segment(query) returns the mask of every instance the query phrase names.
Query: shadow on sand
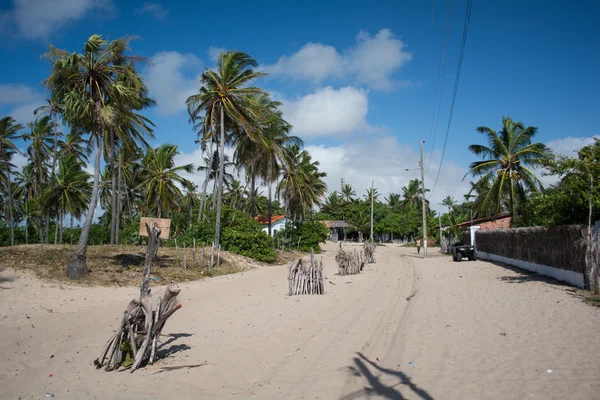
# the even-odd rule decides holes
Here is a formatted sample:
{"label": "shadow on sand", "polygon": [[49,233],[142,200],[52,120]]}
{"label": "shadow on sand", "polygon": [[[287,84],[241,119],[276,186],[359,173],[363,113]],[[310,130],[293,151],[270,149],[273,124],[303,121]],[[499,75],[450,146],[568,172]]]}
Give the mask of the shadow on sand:
{"label": "shadow on sand", "polygon": [[[0,276],[0,285],[4,284],[5,283],[10,283],[16,280],[18,278],[11,276]],[[0,286],[0,289],[10,289],[13,287],[7,286],[9,287],[4,286]],[[0,272],[2,272],[1,270]]]}
{"label": "shadow on sand", "polygon": [[[349,367],[350,372],[355,376],[364,378],[367,384],[364,388],[349,394],[341,398],[341,400],[349,400],[362,398],[372,396],[380,396],[387,399],[400,400],[407,398],[408,394],[403,395],[398,386],[403,385],[410,391],[410,398],[415,395],[424,400],[433,400],[433,397],[424,390],[412,382],[410,378],[400,371],[384,368],[365,357],[362,353],[358,352],[354,360],[354,365]],[[398,382],[390,386],[381,382],[381,376],[394,377]],[[376,375],[369,370],[369,366],[376,370]]]}
{"label": "shadow on sand", "polygon": [[558,280],[554,278],[542,275],[526,270],[503,263],[487,261],[495,265],[503,268],[513,272],[517,275],[509,275],[498,278],[500,280],[509,283],[516,283],[539,282],[548,283],[546,284],[557,286],[564,288],[572,288],[572,285]]}
{"label": "shadow on sand", "polygon": [[174,333],[167,336],[171,337],[166,341],[162,343],[157,350],[157,354],[158,358],[165,358],[176,353],[191,349],[191,347],[184,343],[178,344],[171,344],[181,338],[185,338],[193,336],[192,334],[186,333]]}

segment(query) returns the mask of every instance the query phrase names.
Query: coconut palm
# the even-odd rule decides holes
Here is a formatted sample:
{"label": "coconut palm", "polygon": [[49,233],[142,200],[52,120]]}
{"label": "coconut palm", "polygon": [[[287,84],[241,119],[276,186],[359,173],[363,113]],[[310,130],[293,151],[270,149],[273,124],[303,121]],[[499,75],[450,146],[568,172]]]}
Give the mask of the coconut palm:
{"label": "coconut palm", "polygon": [[471,152],[483,160],[471,163],[469,172],[465,176],[469,174],[480,177],[479,181],[489,182],[490,186],[489,190],[484,193],[479,205],[480,210],[485,211],[491,209],[498,215],[503,209],[503,201],[508,198],[509,206],[508,210],[514,218],[516,197],[523,199],[527,192],[538,192],[542,187],[542,183],[529,168],[541,166],[550,158],[550,151],[543,143],[531,143],[538,129],[534,127],[525,127],[523,123],[514,121],[509,117],[502,117],[502,130],[498,133],[491,128],[482,126],[477,128],[477,131],[485,136],[488,142],[488,146],[475,144],[468,146]]}
{"label": "coconut palm", "polygon": [[139,178],[140,179],[139,188],[143,188],[149,210],[153,212],[160,218],[164,215],[168,216],[173,204],[181,197],[181,192],[177,184],[185,186],[187,181],[179,174],[183,172],[193,173],[193,164],[188,164],[179,166],[175,166],[174,158],[178,153],[177,146],[169,144],[164,144],[154,149],[149,149],[142,162],[142,167]]}
{"label": "coconut palm", "polygon": [[52,174],[55,174],[58,152],[58,144],[59,136],[63,136],[58,132],[58,115],[63,111],[58,101],[54,98],[49,98],[51,99],[47,99],[47,104],[38,108],[34,111],[34,115],[40,114],[48,116],[52,122],[53,129],[54,135],[54,140],[52,148]]}
{"label": "coconut palm", "polygon": [[337,218],[337,215],[341,214],[344,205],[342,199],[337,191],[333,191],[326,199],[321,209],[322,212],[329,214]]}
{"label": "coconut palm", "polygon": [[0,120],[0,163],[2,163],[2,169],[3,173],[0,177],[6,186],[7,190],[8,206],[8,222],[10,227],[11,241],[11,246],[14,246],[14,233],[13,204],[11,183],[11,169],[12,171],[10,160],[16,149],[14,141],[20,137],[18,133],[19,130],[23,129],[22,125],[17,123],[12,117],[7,116]]}
{"label": "coconut palm", "polygon": [[[268,189],[268,232],[271,236],[272,200],[272,184],[276,182],[286,161],[286,146],[299,145],[303,144],[302,140],[295,136],[288,135],[291,125],[285,121],[279,108],[282,104],[272,100],[268,94],[261,93],[256,99],[265,109],[269,110],[264,121],[262,121],[262,134],[258,140],[251,140],[249,136],[237,136],[235,158],[237,167],[243,166],[246,172],[251,174],[251,192],[254,187],[254,177],[259,176]],[[252,199],[253,207],[256,199]]]}
{"label": "coconut palm", "polygon": [[401,198],[400,194],[394,193],[390,193],[385,199],[385,200],[391,208],[398,208],[401,204]]}
{"label": "coconut palm", "polygon": [[43,197],[44,204],[56,204],[58,207],[58,219],[60,236],[58,240],[62,244],[63,221],[66,215],[69,213],[72,227],[74,218],[80,218],[85,210],[92,187],[90,180],[91,175],[86,172],[75,158],[71,157],[59,159],[58,169],[54,175]]}
{"label": "coconut palm", "polygon": [[[28,163],[30,170],[28,175],[31,180],[33,188],[33,194],[37,199],[44,193],[45,186],[50,179],[51,173],[49,161],[53,152],[52,148],[53,138],[53,129],[52,120],[47,115],[36,120],[28,125],[30,132],[23,135],[22,138],[26,141],[32,141],[27,149]],[[40,229],[44,225],[42,221],[45,213],[46,214],[45,235],[40,231],[40,243],[44,243],[44,235],[48,243],[49,217],[51,209],[48,207],[39,207]]]}
{"label": "coconut palm", "polygon": [[351,202],[354,200],[354,196],[356,196],[356,194],[351,185],[352,184],[345,184],[342,191],[341,196],[346,202]]}
{"label": "coconut palm", "polygon": [[226,202],[229,206],[235,209],[240,209],[243,205],[245,199],[244,196],[245,192],[245,188],[238,179],[233,179],[228,187],[228,191],[225,195],[224,200],[224,204],[226,200]]}
{"label": "coconut palm", "polygon": [[[423,196],[422,192],[421,181],[417,179],[413,179],[415,180],[410,180],[408,185],[402,188],[402,205],[407,208],[414,209],[422,207],[422,200]],[[430,189],[425,189],[426,194]],[[428,200],[425,200],[426,204],[428,203]]]}
{"label": "coconut palm", "polygon": [[441,205],[447,206],[449,210],[449,213],[451,213],[458,203],[457,202],[452,196],[448,195],[447,195],[440,204]]}
{"label": "coconut palm", "polygon": [[83,138],[82,133],[78,128],[72,128],[70,132],[65,136],[65,140],[60,140],[58,144],[59,148],[58,153],[58,158],[67,158],[71,157],[83,166],[87,164],[89,155],[90,155],[86,147],[86,142]]}
{"label": "coconut palm", "polygon": [[292,220],[300,219],[315,206],[320,204],[327,190],[327,186],[322,180],[327,174],[319,171],[319,161],[313,161],[309,153],[305,150],[300,150],[300,145],[293,145],[286,148],[286,160],[281,179],[278,185],[277,190],[280,196],[282,196],[286,204],[286,208]]}
{"label": "coconut palm", "polygon": [[122,114],[117,111],[116,106],[124,106],[134,110],[144,107],[144,95],[134,63],[139,57],[125,56],[131,38],[124,38],[106,42],[100,35],[92,35],[85,44],[82,53],[71,53],[51,46],[45,57],[52,65],[51,75],[44,82],[62,109],[63,118],[70,126],[81,128],[91,133],[90,143],[96,150],[94,166],[94,181],[85,220],[77,248],[71,259],[67,268],[67,275],[71,278],[78,278],[87,274],[86,256],[88,240],[98,196],[101,168],[100,164],[103,151],[103,137],[126,119],[137,120],[132,113]]}
{"label": "coconut palm", "polygon": [[[186,102],[192,122],[197,122],[202,113],[204,113],[201,123],[201,131],[204,138],[214,137],[217,125],[220,131],[219,146],[219,154],[225,154],[226,128],[226,121],[242,128],[243,132],[256,141],[260,133],[260,122],[264,120],[264,116],[267,111],[256,100],[256,94],[260,93],[261,89],[248,85],[254,80],[264,75],[263,73],[253,70],[257,65],[256,61],[246,53],[229,51],[220,54],[216,71],[206,70],[201,76],[199,93],[189,97]],[[217,204],[215,234],[215,244],[219,246],[221,230],[221,211],[224,171],[224,156],[220,161],[217,190]]]}
{"label": "coconut palm", "polygon": [[[214,150],[213,152],[208,154],[204,159],[205,165],[197,166],[197,171],[207,173],[203,185],[203,193],[206,193],[206,189],[209,182],[213,181],[213,190],[212,192],[213,196],[212,204],[214,209],[216,205],[216,198],[218,190],[217,188],[218,184],[219,169],[221,164],[221,158],[218,150]],[[234,163],[229,161],[229,157],[225,153],[223,160],[224,170],[222,184],[228,188],[234,177],[231,173],[227,172],[227,169],[234,166]],[[204,195],[200,207],[200,213],[204,212],[206,198]]]}
{"label": "coconut palm", "polygon": [[184,183],[185,194],[182,195],[181,201],[181,205],[189,210],[189,217],[188,226],[191,227],[193,219],[193,211],[199,206],[200,202],[199,198],[197,193],[198,187],[195,183],[186,180]]}

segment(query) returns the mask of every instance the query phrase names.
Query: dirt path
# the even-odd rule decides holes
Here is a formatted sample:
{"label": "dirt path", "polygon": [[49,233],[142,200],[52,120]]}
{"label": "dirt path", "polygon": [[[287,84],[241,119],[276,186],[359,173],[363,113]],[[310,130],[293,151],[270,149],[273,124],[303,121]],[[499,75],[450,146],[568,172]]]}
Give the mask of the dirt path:
{"label": "dirt path", "polygon": [[[323,256],[327,279],[325,296],[287,297],[287,268],[271,267],[181,285],[183,308],[167,323],[161,353],[161,364],[133,373],[109,373],[92,368],[91,362],[120,319],[123,308],[136,293],[135,288],[59,288],[25,276],[18,277],[6,272],[0,274],[0,385],[5,399],[43,398],[45,392],[53,392],[57,399],[205,398],[210,399],[353,399],[375,397],[397,399],[473,399],[494,398],[593,399],[600,391],[600,354],[597,337],[600,326],[600,309],[588,306],[569,294],[568,287],[549,284],[542,280],[484,262],[451,263],[446,257],[416,258],[413,250],[394,246],[378,247],[376,263],[357,276],[335,276],[335,245],[329,243]],[[160,367],[207,362],[204,367],[157,373]]]}

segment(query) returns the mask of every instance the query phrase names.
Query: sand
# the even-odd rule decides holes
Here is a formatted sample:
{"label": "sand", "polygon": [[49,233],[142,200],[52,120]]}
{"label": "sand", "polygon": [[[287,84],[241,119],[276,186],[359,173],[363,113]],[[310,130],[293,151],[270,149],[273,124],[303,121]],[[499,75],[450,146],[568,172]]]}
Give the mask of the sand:
{"label": "sand", "polygon": [[[440,255],[424,260],[415,256],[415,250],[392,245],[377,248],[377,262],[355,276],[335,276],[335,243],[325,245],[326,296],[287,297],[287,267],[262,267],[247,272],[182,284],[181,300],[183,307],[166,323],[161,351],[159,364],[134,372],[107,372],[93,368],[92,361],[118,324],[127,302],[138,294],[136,288],[95,288],[56,286],[8,269],[0,274],[0,385],[3,399],[42,399],[48,391],[58,399],[332,399],[387,398],[394,399],[600,399],[600,353],[599,349],[600,309],[587,305],[572,295],[571,288],[484,261],[455,263]],[[159,372],[161,367],[205,363],[205,367]]]}

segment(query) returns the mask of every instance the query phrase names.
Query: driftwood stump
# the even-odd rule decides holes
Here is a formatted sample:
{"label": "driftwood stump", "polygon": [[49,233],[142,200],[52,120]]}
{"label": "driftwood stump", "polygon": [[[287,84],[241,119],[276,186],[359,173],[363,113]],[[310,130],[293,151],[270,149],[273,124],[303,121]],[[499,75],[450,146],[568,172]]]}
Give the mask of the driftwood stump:
{"label": "driftwood stump", "polygon": [[376,244],[373,242],[368,241],[364,243],[364,249],[363,249],[365,257],[366,263],[375,263],[375,256]]}
{"label": "driftwood stump", "polygon": [[301,259],[290,262],[289,267],[288,284],[289,282],[289,296],[298,295],[311,294],[321,295],[325,294],[324,285],[323,263],[322,259],[317,262],[311,249],[311,256],[310,261],[306,262]]}
{"label": "driftwood stump", "polygon": [[341,242],[335,259],[338,264],[338,271],[339,275],[352,275],[360,273],[363,269],[366,263],[363,251],[351,253],[344,251]]}
{"label": "driftwood stump", "polygon": [[152,228],[146,225],[149,234],[148,245],[140,291],[140,299],[131,301],[124,312],[123,317],[116,331],[93,362],[98,369],[104,366],[107,371],[115,370],[121,367],[130,368],[131,373],[141,366],[155,361],[158,339],[166,321],[181,305],[177,299],[180,289],[172,285],[166,288],[163,296],[158,298],[153,310],[153,300],[149,285],[149,278],[151,271],[152,261],[157,251],[160,232],[156,224],[152,224]]}

